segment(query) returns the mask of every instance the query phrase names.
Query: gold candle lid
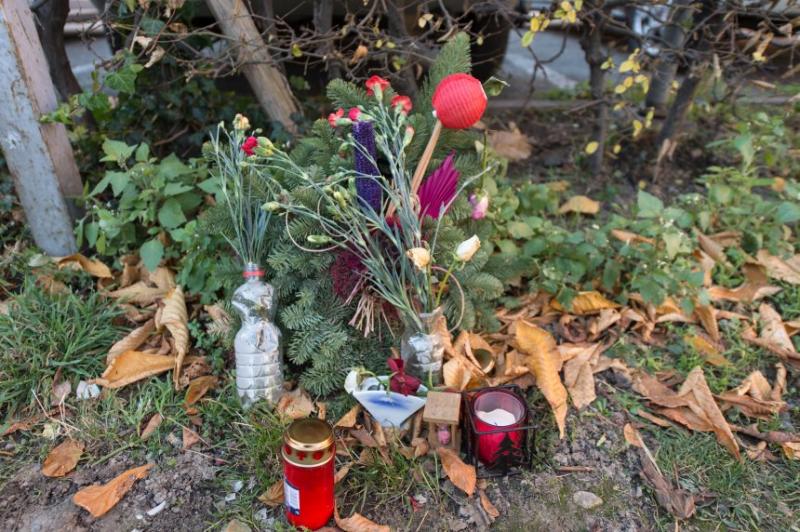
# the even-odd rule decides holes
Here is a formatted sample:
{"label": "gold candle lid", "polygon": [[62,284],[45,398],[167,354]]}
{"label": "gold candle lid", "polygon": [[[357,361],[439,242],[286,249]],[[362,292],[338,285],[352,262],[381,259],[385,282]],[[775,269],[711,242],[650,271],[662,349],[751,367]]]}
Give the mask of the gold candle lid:
{"label": "gold candle lid", "polygon": [[292,448],[300,451],[311,452],[326,449],[332,445],[334,440],[333,432],[330,426],[327,422],[318,419],[310,418],[296,420],[290,424],[285,433],[284,438],[285,443]]}

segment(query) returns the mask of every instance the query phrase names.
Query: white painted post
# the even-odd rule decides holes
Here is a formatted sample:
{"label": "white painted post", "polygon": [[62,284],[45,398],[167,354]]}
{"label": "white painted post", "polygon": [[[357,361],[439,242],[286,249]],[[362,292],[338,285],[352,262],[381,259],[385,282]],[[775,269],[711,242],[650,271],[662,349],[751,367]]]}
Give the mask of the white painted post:
{"label": "white painted post", "polygon": [[0,143],[36,244],[47,254],[58,256],[71,254],[77,250],[73,230],[73,222],[66,197],[80,196],[82,189],[79,173],[65,127],[61,124],[40,124],[39,117],[56,109],[57,101],[47,62],[26,0],[0,0]]}

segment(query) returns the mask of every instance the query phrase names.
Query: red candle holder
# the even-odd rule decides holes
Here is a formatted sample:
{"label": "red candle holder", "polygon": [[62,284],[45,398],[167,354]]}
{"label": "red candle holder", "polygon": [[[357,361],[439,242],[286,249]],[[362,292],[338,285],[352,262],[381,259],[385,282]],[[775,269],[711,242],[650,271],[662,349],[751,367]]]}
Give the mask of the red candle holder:
{"label": "red candle holder", "polygon": [[[462,392],[463,410],[467,418],[464,423],[467,429],[466,446],[466,455],[479,469],[479,477],[506,475],[524,466],[530,467],[532,460],[530,440],[533,434],[532,417],[524,396],[517,386],[510,385],[506,386],[484,388]],[[510,414],[512,422],[502,425],[496,425],[478,418],[478,412],[491,412],[497,409],[501,409]]]}

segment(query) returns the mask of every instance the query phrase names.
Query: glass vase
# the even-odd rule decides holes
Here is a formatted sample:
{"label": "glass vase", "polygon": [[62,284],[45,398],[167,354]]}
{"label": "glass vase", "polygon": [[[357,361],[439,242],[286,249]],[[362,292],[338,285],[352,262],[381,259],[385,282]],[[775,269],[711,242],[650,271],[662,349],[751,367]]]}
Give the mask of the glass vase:
{"label": "glass vase", "polygon": [[233,292],[232,305],[241,316],[241,326],[234,340],[235,354],[237,394],[244,408],[248,408],[256,402],[263,399],[271,403],[277,402],[283,390],[281,332],[274,322],[276,307],[274,288],[263,280],[264,272],[257,264],[247,263],[243,275],[247,280]]}
{"label": "glass vase", "polygon": [[434,311],[427,313],[421,313],[418,317],[418,323],[414,320],[405,320],[405,329],[401,339],[400,355],[404,362],[405,371],[421,379],[423,383],[435,386],[442,384],[442,372],[444,349],[444,344],[441,335],[435,331],[437,323],[442,317],[443,307],[437,307]]}

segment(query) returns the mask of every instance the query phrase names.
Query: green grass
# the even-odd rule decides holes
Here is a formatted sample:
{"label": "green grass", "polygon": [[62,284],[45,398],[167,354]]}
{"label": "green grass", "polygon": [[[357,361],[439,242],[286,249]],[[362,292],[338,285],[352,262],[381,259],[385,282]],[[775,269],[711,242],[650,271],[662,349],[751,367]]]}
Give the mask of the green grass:
{"label": "green grass", "polygon": [[52,296],[28,281],[19,295],[15,297],[9,315],[0,315],[0,419],[7,420],[22,409],[35,406],[37,399],[47,408],[53,378],[60,368],[62,380],[69,380],[74,389],[80,379],[97,377],[105,367],[105,352],[119,337],[122,329],[113,323],[121,314],[118,308],[95,293],[83,297],[71,294]]}
{"label": "green grass", "polygon": [[[660,444],[655,454],[660,468],[667,476],[680,478],[680,486],[696,494],[705,493],[714,496],[707,502],[699,503],[697,512],[691,523],[701,530],[797,530],[797,511],[800,506],[800,461],[786,461],[781,457],[776,463],[760,463],[745,459],[740,463],[718,443],[711,433],[690,433],[680,430],[657,430],[652,433]],[[657,514],[659,527],[665,530],[674,530],[674,519],[660,507]]]}

